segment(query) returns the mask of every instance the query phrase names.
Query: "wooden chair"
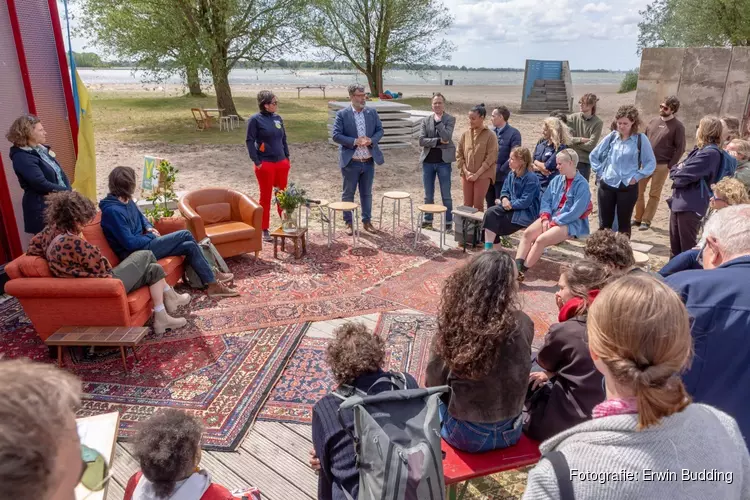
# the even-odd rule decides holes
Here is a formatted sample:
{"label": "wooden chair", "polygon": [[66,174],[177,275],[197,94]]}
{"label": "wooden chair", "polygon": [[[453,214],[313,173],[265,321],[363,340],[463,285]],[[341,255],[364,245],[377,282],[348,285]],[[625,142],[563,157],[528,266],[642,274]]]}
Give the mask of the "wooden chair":
{"label": "wooden chair", "polygon": [[207,114],[200,108],[191,108],[192,114],[196,122],[197,128],[200,132],[211,127],[211,117]]}

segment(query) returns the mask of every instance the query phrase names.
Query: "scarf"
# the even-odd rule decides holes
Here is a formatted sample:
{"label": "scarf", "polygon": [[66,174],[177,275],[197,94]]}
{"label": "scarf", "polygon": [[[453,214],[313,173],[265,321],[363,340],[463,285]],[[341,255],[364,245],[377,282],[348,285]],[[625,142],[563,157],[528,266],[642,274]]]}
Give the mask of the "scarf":
{"label": "scarf", "polygon": [[638,413],[636,398],[619,398],[607,400],[595,406],[592,412],[592,417],[593,419],[617,415],[634,414]]}
{"label": "scarf", "polygon": [[[578,297],[574,297],[566,302],[559,312],[558,319],[560,323],[564,322],[578,315],[579,308],[584,304],[584,300]],[[590,290],[585,303],[589,306],[591,305],[598,294],[600,290]]]}

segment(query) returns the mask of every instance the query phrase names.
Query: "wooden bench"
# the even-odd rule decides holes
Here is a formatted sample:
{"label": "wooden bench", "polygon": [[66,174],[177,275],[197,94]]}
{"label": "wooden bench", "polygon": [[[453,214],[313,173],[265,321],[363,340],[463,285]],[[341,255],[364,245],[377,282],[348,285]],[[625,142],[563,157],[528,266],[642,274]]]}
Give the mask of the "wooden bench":
{"label": "wooden bench", "polygon": [[[448,500],[459,500],[463,497],[471,480],[493,474],[523,467],[537,463],[541,456],[539,450],[538,443],[523,435],[518,443],[511,447],[484,453],[474,454],[466,453],[455,449],[443,441],[442,448],[444,455],[443,463],[445,483],[448,488]],[[459,494],[458,487],[459,483],[465,483]]]}
{"label": "wooden bench", "polygon": [[307,89],[318,89],[322,90],[324,98],[326,97],[325,91],[326,87],[325,85],[308,85],[304,86],[300,86],[296,87],[296,88],[298,92],[298,100],[300,97],[301,91]]}
{"label": "wooden bench", "polygon": [[119,347],[121,352],[124,367],[127,374],[126,351],[127,346],[131,348],[136,361],[138,360],[134,347],[149,333],[149,328],[143,327],[87,327],[76,326],[72,327],[62,327],[44,341],[49,346],[58,346],[58,364],[62,368],[62,347],[86,346]]}

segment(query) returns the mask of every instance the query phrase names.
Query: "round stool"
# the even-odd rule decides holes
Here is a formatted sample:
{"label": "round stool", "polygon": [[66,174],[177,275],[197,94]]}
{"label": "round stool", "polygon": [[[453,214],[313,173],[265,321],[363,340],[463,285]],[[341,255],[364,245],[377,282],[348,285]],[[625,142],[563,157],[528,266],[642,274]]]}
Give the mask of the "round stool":
{"label": "round stool", "polygon": [[392,200],[394,204],[393,223],[393,233],[395,236],[397,220],[400,227],[401,199],[408,199],[410,204],[411,216],[411,227],[413,231],[414,221],[413,202],[409,193],[401,191],[390,191],[385,193],[384,193],[381,199],[380,220],[379,228],[382,229],[383,206],[385,198]]}
{"label": "round stool", "polygon": [[414,246],[416,249],[418,238],[421,234],[422,225],[424,218],[424,214],[428,213],[441,216],[439,244],[441,251],[445,240],[445,226],[447,209],[444,205],[429,204],[417,205],[419,213],[415,234]]}
{"label": "round stool", "polygon": [[636,266],[641,267],[646,267],[646,271],[650,269],[649,262],[650,258],[649,258],[648,254],[638,251],[633,250],[633,254],[635,261]]}
{"label": "round stool", "polygon": [[359,226],[359,220],[358,216],[359,212],[359,204],[352,202],[334,202],[327,205],[328,213],[328,222],[329,226],[328,237],[328,246],[330,247],[333,239],[335,238],[336,220],[336,212],[339,211],[343,212],[352,211],[353,231],[353,248],[356,248]]}

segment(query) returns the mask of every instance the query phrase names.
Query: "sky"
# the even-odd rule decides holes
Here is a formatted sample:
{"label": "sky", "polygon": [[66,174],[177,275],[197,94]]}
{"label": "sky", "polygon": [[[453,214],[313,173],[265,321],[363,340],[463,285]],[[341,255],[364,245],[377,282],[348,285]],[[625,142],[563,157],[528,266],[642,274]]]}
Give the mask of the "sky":
{"label": "sky", "polygon": [[[450,59],[440,63],[471,67],[524,67],[526,59],[568,60],[572,69],[600,69],[625,70],[638,67],[640,59],[636,53],[637,25],[641,17],[638,12],[644,9],[650,0],[443,0],[444,5],[450,10],[456,20],[445,36],[458,47]],[[71,43],[75,51],[97,51],[87,40],[74,36]],[[62,15],[62,2],[58,1]]]}

